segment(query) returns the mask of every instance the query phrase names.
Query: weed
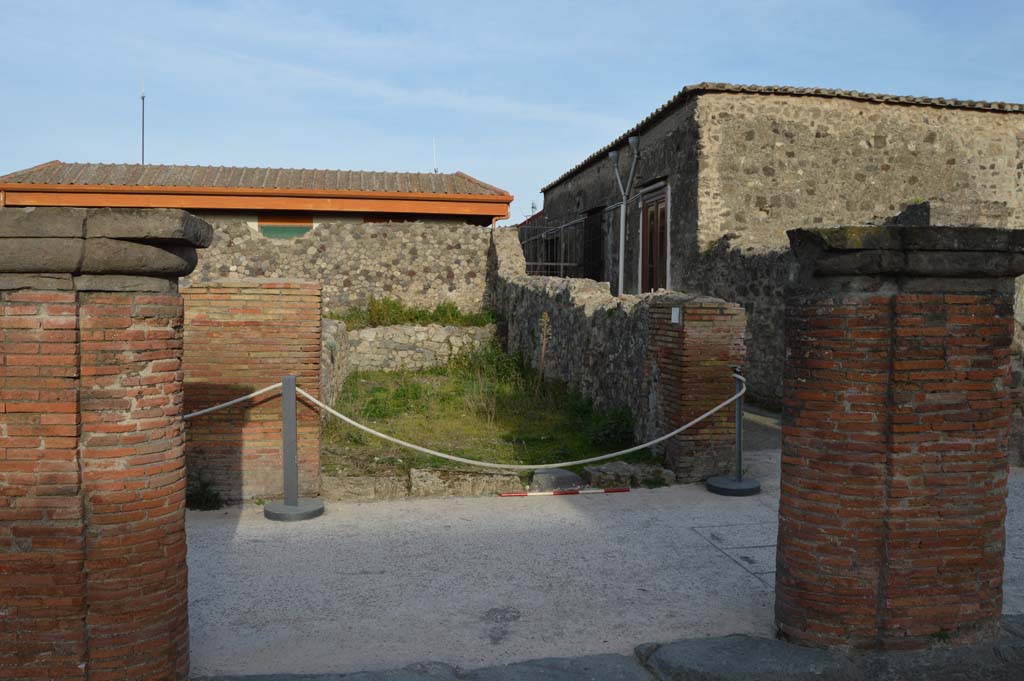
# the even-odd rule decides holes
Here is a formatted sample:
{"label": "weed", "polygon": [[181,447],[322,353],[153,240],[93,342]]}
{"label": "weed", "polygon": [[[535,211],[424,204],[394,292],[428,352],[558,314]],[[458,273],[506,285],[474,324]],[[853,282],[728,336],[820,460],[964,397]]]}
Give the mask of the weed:
{"label": "weed", "polygon": [[[584,458],[633,445],[633,421],[627,409],[596,409],[590,400],[561,384],[548,382],[536,390],[540,375],[492,343],[475,352],[458,355],[446,366],[422,371],[384,372],[359,372],[349,376],[335,407],[343,413],[374,420],[375,428],[399,438],[442,451],[474,459],[503,463],[538,464]],[[367,435],[331,419],[324,430],[323,470],[342,474],[382,474],[412,467],[449,467],[453,464],[412,452]],[[657,459],[648,451],[628,455],[627,460],[652,463]]]}
{"label": "weed", "polygon": [[217,510],[223,507],[225,503],[220,493],[209,479],[197,472],[188,472],[186,483],[186,508],[193,510]]}
{"label": "weed", "polygon": [[453,326],[483,326],[494,323],[494,317],[490,312],[464,313],[453,303],[448,302],[439,304],[433,309],[411,307],[396,299],[371,297],[368,301],[366,307],[353,308],[343,312],[331,311],[325,314],[326,317],[344,321],[347,329],[352,330],[373,327],[406,324],[437,324]]}
{"label": "weed", "polygon": [[612,447],[633,442],[634,423],[632,414],[626,408],[615,408],[607,412],[604,417],[592,424],[587,434],[589,440],[592,444]]}

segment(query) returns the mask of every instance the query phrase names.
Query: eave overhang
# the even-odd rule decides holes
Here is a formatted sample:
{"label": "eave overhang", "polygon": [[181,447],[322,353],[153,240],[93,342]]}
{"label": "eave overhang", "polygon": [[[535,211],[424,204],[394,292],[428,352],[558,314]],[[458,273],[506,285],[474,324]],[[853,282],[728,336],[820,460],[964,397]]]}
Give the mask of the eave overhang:
{"label": "eave overhang", "polygon": [[322,213],[380,213],[470,216],[506,220],[513,197],[509,194],[453,194],[398,192],[201,187],[31,184],[27,183],[0,183],[0,206],[38,207],[43,206],[163,208],[179,208],[189,210],[274,210]]}

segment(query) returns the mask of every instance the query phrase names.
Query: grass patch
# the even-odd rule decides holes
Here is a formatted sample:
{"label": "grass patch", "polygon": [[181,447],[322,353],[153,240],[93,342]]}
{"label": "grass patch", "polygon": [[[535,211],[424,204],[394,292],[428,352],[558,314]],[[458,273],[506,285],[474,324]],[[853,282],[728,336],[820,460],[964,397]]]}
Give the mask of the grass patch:
{"label": "grass patch", "polygon": [[483,326],[494,323],[494,316],[488,311],[473,313],[463,313],[454,303],[441,303],[432,309],[407,306],[399,300],[388,298],[378,298],[371,297],[366,307],[354,308],[344,312],[330,311],[325,316],[329,318],[344,321],[347,329],[354,330],[372,327],[398,325],[418,325],[437,324],[451,326]]}
{"label": "grass patch", "polygon": [[[444,452],[484,461],[515,464],[539,464],[586,458],[634,445],[632,417],[626,409],[600,410],[592,402],[564,386],[540,381],[538,375],[492,343],[478,352],[457,357],[448,366],[421,371],[353,373],[347,380],[334,408],[391,436]],[[466,467],[401,448],[330,418],[324,429],[322,466],[325,473],[335,475],[379,475],[404,472],[411,468],[462,468]],[[633,462],[657,463],[659,458],[647,450],[623,458]]]}

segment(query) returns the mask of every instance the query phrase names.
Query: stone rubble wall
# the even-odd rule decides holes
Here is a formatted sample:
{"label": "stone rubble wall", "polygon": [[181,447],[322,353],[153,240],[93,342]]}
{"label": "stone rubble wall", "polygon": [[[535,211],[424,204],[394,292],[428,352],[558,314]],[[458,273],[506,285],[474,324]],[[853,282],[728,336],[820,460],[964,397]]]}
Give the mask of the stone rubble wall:
{"label": "stone rubble wall", "polygon": [[[627,407],[634,417],[635,435],[640,442],[652,439],[703,413],[733,395],[732,367],[743,366],[745,317],[740,305],[705,296],[666,291],[638,296],[611,296],[608,284],[587,280],[525,275],[525,263],[516,230],[497,230],[493,235],[489,269],[488,304],[499,318],[508,351],[521,357],[547,379],[563,382],[590,398],[598,408]],[[727,469],[734,438],[734,410],[728,408],[660,446],[668,465],[682,481],[699,480]],[[542,335],[542,318],[546,317],[549,328],[546,340]]]}
{"label": "stone rubble wall", "polygon": [[[641,156],[635,182],[638,188],[664,179],[669,189],[670,288],[701,293],[743,304],[748,314],[748,358],[751,398],[775,410],[781,406],[783,353],[783,288],[793,264],[785,234],[788,228],[872,223],[921,200],[944,201],[946,217],[931,224],[1024,227],[1024,114],[861,101],[825,96],[766,95],[749,93],[705,93],[667,112],[640,133]],[[550,226],[563,224],[596,210],[618,204],[620,197],[611,163],[602,158],[544,191],[544,212]],[[634,201],[628,209],[625,251],[626,291],[636,291],[640,210]],[[617,280],[618,222],[612,219],[613,228],[606,236],[605,279]],[[624,140],[619,148],[624,169],[633,157]]]}
{"label": "stone rubble wall", "polygon": [[368,328],[348,331],[343,321],[324,318],[322,323],[321,378],[323,400],[330,405],[334,404],[347,377],[354,371],[390,371],[417,370],[446,365],[459,354],[478,351],[494,339],[497,328],[493,325],[478,327],[465,327],[434,325],[398,325]]}
{"label": "stone rubble wall", "polygon": [[[333,406],[349,372],[347,332],[344,321],[323,318],[321,334],[321,398],[325,403]],[[324,414],[325,419],[330,417]]]}
{"label": "stone rubble wall", "polygon": [[495,337],[495,326],[469,327],[445,326],[433,324],[425,326],[405,325],[378,327],[347,331],[347,364],[350,371],[362,371],[366,370],[387,371],[413,370],[445,365],[459,354],[480,350]]}
{"label": "stone rubble wall", "polygon": [[462,311],[473,312],[481,310],[484,294],[489,228],[452,221],[411,222],[364,222],[360,219],[336,219],[320,222],[307,234],[291,239],[273,239],[262,236],[251,225],[257,217],[237,214],[203,214],[214,227],[213,243],[203,254],[194,273],[186,283],[199,283],[221,278],[291,278],[322,283],[325,310],[344,310],[365,305],[371,296],[396,298],[411,306],[432,308],[441,303],[455,303]]}

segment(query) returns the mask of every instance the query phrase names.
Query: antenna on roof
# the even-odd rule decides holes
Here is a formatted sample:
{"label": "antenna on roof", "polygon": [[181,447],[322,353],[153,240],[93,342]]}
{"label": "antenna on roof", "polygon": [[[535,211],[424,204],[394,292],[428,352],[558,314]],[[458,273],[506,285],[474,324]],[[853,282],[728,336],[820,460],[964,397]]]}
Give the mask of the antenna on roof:
{"label": "antenna on roof", "polygon": [[437,156],[436,141],[436,136],[432,137],[433,151],[433,171],[436,175],[438,172]]}
{"label": "antenna on roof", "polygon": [[141,161],[142,165],[145,165],[145,98],[144,79],[143,77],[141,92]]}

